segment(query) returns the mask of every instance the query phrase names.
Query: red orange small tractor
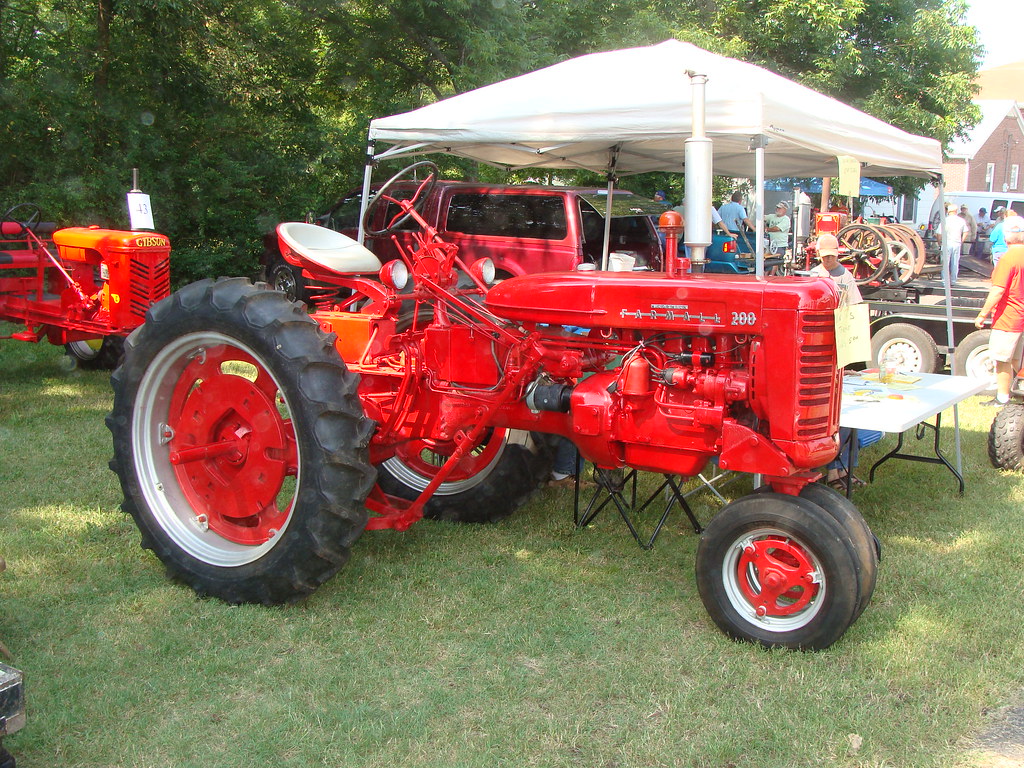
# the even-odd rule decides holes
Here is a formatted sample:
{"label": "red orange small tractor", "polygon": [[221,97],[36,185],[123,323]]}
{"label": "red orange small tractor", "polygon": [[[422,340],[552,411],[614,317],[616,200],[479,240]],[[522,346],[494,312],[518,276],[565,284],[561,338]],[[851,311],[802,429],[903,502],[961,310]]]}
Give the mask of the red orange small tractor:
{"label": "red orange small tractor", "polygon": [[[568,437],[600,474],[626,467],[673,477],[697,475],[714,456],[722,468],[763,475],[766,487],[726,505],[702,531],[696,566],[698,590],[711,617],[728,635],[770,646],[824,649],[840,637],[870,601],[878,558],[872,534],[852,503],[814,480],[817,467],[836,456],[839,390],[833,315],[838,295],[831,281],[811,278],[757,280],[745,276],[691,275],[672,262],[666,272],[569,272],[519,276],[491,286],[485,259],[466,269],[454,246],[442,241],[417,212],[437,174],[431,163],[417,163],[385,184],[370,206],[393,202],[401,210],[385,227],[394,231],[411,219],[422,227],[416,247],[385,266],[355,241],[315,225],[288,223],[278,226],[282,255],[318,282],[338,286],[337,299],[308,311],[265,285],[238,278],[193,283],[150,309],[145,324],[126,340],[124,362],[112,376],[115,398],[109,421],[125,507],[141,529],[143,543],[194,590],[233,602],[287,603],[310,593],[342,567],[356,538],[366,529],[407,529],[423,516],[481,523],[509,515],[547,474],[546,435]],[[424,167],[432,171],[408,200],[391,196],[399,178]],[[591,329],[583,336],[566,331],[564,325]]]}
{"label": "red orange small tractor", "polygon": [[8,210],[0,219],[0,320],[22,325],[23,329],[2,337],[32,342],[45,340],[61,346],[84,367],[114,367],[120,355],[123,337],[142,323],[149,305],[170,295],[169,242],[165,235],[138,231],[119,231],[89,227],[74,227],[55,230],[52,224],[42,223],[39,207],[22,203]]}

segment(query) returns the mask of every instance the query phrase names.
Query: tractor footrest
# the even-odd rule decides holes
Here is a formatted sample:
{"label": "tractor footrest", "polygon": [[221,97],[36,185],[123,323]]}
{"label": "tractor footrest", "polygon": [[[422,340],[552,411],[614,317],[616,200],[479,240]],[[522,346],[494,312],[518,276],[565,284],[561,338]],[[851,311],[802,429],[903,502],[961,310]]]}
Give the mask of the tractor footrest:
{"label": "tractor footrest", "polygon": [[366,508],[377,516],[370,517],[365,526],[365,530],[384,530],[391,529],[404,532],[423,517],[423,503],[419,499],[411,501],[384,493],[376,484],[365,501]]}
{"label": "tractor footrest", "polygon": [[40,340],[39,334],[30,330],[22,331],[11,334],[9,338],[16,340],[25,341],[35,343]]}

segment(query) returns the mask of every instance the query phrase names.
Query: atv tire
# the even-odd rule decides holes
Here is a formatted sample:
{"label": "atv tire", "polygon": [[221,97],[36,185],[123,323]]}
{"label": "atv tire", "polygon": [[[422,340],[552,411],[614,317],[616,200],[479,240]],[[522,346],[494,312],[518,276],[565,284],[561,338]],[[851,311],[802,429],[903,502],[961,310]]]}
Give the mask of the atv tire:
{"label": "atv tire", "polygon": [[988,450],[990,461],[995,468],[1016,471],[1024,470],[1024,404],[1014,401],[1002,407],[996,415],[990,428],[988,439]]}

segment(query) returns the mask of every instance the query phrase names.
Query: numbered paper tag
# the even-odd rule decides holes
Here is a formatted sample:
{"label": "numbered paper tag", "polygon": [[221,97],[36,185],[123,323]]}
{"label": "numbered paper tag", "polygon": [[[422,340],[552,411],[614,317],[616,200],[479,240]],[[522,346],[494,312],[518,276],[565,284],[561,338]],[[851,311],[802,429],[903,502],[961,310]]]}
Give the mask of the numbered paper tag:
{"label": "numbered paper tag", "polygon": [[127,202],[131,229],[136,230],[155,229],[149,194],[130,192],[127,195]]}

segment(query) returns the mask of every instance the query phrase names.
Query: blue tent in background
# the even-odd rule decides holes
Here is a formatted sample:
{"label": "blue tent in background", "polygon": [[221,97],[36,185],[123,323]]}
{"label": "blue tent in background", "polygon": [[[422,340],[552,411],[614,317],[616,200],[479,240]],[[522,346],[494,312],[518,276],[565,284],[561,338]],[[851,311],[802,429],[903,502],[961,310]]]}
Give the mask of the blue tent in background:
{"label": "blue tent in background", "polygon": [[[791,192],[794,188],[798,187],[809,193],[820,193],[822,189],[822,178],[805,179],[778,178],[766,181],[765,187],[766,191],[776,191]],[[890,197],[894,195],[893,187],[867,178],[862,178],[860,185],[860,196],[867,197]],[[833,195],[837,188],[833,186]]]}

